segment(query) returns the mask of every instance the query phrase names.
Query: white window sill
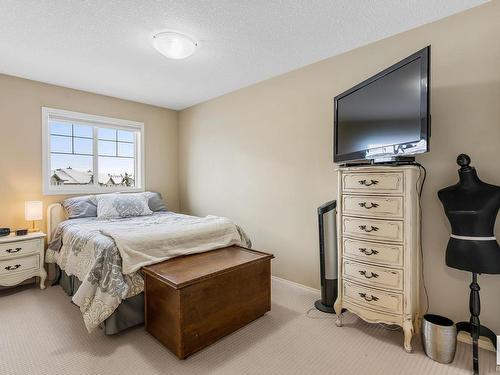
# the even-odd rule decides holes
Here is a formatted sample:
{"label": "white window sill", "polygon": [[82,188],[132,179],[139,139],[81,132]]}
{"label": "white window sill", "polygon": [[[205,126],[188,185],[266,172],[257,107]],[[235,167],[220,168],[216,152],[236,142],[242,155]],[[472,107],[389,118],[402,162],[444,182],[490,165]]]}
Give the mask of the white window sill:
{"label": "white window sill", "polygon": [[118,192],[123,193],[145,192],[145,188],[107,188],[105,189],[101,188],[87,188],[83,189],[51,189],[43,191],[43,195],[49,196],[54,195],[80,195],[95,194],[116,193]]}

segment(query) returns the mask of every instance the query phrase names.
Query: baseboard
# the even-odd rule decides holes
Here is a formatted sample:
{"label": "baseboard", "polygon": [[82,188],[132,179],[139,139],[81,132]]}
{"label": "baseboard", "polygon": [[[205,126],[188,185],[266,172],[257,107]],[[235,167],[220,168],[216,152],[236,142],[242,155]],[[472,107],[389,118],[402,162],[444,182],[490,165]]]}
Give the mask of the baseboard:
{"label": "baseboard", "polygon": [[[478,342],[478,346],[483,349],[488,350],[493,352],[497,352],[496,351],[492,343],[488,340],[481,337],[480,337]],[[463,331],[458,333],[457,340],[460,342],[466,343],[467,344],[472,345],[472,338],[471,338],[469,333]]]}
{"label": "baseboard", "polygon": [[320,290],[301,284],[285,279],[276,276],[272,276],[272,280],[278,282],[286,284],[290,286],[308,291],[319,295],[320,294]]}

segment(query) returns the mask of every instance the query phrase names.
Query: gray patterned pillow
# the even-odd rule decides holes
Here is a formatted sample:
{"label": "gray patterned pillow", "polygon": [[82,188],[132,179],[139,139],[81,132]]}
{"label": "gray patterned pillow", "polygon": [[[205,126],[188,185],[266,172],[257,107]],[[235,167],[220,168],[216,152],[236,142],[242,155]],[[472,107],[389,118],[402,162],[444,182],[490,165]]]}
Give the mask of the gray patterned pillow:
{"label": "gray patterned pillow", "polygon": [[83,196],[73,197],[67,199],[62,202],[62,205],[66,212],[68,219],[71,219],[87,217],[97,217],[97,206],[92,195]]}
{"label": "gray patterned pillow", "polygon": [[100,196],[96,196],[97,206],[97,219],[104,219],[123,218],[150,215],[153,213],[148,206],[148,197],[144,194],[108,194]]}

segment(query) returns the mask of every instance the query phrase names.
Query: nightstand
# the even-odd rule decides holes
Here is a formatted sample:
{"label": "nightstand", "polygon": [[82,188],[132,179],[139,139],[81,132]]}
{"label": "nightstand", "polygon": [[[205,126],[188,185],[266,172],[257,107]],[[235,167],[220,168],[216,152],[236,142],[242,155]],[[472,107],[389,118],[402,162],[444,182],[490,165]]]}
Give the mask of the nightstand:
{"label": "nightstand", "polygon": [[40,289],[45,289],[45,282],[47,275],[44,265],[44,239],[47,234],[40,232],[36,232],[23,236],[17,236],[11,235],[0,238],[0,286],[12,286],[32,277],[40,277]]}

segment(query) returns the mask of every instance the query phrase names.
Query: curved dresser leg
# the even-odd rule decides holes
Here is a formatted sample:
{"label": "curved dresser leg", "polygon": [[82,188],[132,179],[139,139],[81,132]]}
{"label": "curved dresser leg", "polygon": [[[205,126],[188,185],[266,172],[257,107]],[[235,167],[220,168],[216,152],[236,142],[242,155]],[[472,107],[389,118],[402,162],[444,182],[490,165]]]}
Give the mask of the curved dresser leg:
{"label": "curved dresser leg", "polygon": [[43,270],[40,273],[40,289],[42,289],[42,290],[46,288],[45,283],[47,276],[47,271],[46,273],[45,269],[41,269]]}
{"label": "curved dresser leg", "polygon": [[334,304],[334,309],[336,313],[337,318],[335,322],[336,326],[338,327],[342,327],[342,302],[340,298],[337,298],[337,299]]}
{"label": "curved dresser leg", "polygon": [[412,351],[412,347],[411,343],[412,337],[414,333],[414,329],[413,324],[411,320],[407,320],[403,322],[404,342],[404,350],[409,353],[413,352]]}

